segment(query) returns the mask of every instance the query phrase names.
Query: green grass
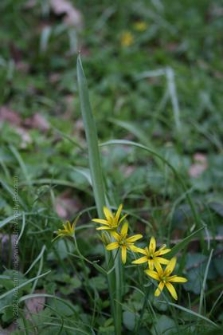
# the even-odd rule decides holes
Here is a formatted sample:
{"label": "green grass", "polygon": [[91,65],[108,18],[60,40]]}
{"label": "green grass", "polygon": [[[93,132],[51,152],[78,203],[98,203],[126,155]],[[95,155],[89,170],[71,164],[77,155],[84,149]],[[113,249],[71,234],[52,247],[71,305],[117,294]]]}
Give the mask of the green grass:
{"label": "green grass", "polygon": [[[98,134],[106,201],[114,210],[123,202],[132,234],[142,233],[144,237],[140,245],[145,246],[153,234],[161,246],[164,242],[178,252],[177,274],[188,277],[187,284],[177,286],[178,300],[176,305],[168,294],[154,298],[154,286],[139,268],[134,267],[129,260],[123,269],[125,278],[121,306],[122,334],[135,334],[137,327],[138,334],[210,334],[222,331],[222,293],[223,179],[222,76],[222,1],[213,1],[117,1],[75,1],[75,5],[82,13],[84,26],[73,35],[73,28],[64,25],[62,16],[58,16],[47,6],[48,2],[39,0],[30,9],[25,1],[1,0],[0,7],[2,14],[0,64],[0,115],[7,115],[0,122],[0,190],[0,226],[1,230],[0,269],[0,332],[15,334],[114,334],[111,305],[105,274],[108,270],[102,242],[92,218],[97,217],[96,200],[91,186],[88,153],[80,107],[76,68],[77,52],[81,51],[82,62],[88,85],[91,106]],[[55,233],[66,220],[72,221],[80,214],[76,232],[79,255],[68,239],[53,240]],[[201,154],[203,171],[195,178],[189,172],[196,162],[196,154]],[[134,38],[133,44],[128,47],[121,46],[120,39],[123,31],[130,31]],[[146,23],[146,31],[136,31],[135,24],[138,20]],[[38,310],[31,306],[29,318],[25,308],[31,297]],[[203,228],[186,245],[182,242],[199,228]],[[43,124],[33,118],[35,114],[44,118]],[[16,314],[17,327],[9,331]],[[19,238],[18,246],[15,245],[15,237]]]}

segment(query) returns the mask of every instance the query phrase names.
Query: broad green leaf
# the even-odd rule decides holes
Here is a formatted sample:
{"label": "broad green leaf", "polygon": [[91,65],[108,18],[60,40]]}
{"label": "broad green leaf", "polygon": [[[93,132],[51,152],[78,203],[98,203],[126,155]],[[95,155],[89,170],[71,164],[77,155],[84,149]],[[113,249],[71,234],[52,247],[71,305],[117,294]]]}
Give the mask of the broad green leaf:
{"label": "broad green leaf", "polygon": [[178,331],[176,324],[173,319],[172,319],[167,316],[163,315],[159,317],[156,322],[153,326],[151,330],[151,333],[154,335],[161,334],[170,335],[175,334],[179,334]]}
{"label": "broad green leaf", "polygon": [[125,326],[128,330],[133,330],[135,326],[135,314],[128,311],[124,311],[123,316],[123,322]]}

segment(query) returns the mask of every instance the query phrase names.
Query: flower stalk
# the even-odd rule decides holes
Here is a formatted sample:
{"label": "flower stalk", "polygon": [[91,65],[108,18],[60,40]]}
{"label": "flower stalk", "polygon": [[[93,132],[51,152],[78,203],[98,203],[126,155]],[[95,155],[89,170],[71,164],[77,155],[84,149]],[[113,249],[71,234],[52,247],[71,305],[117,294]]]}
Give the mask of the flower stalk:
{"label": "flower stalk", "polygon": [[[99,217],[103,217],[103,209],[105,206],[105,193],[103,181],[103,176],[98,145],[98,141],[97,132],[89,99],[88,90],[86,79],[82,65],[80,55],[79,55],[77,59],[77,78],[80,101],[81,112],[84,124],[85,131],[88,150],[90,172],[94,196]],[[117,279],[120,275],[118,272],[119,268],[115,266],[115,271],[109,272],[108,270],[107,277],[108,287],[110,299],[111,307],[111,311],[114,322],[115,332],[116,335],[121,335],[121,325],[122,321],[121,310],[121,291],[116,287]],[[105,258],[107,266],[111,263],[111,269],[114,265],[114,259],[112,256],[112,262],[108,262],[110,257],[106,249],[105,251]],[[115,293],[115,300],[114,297],[114,291]]]}

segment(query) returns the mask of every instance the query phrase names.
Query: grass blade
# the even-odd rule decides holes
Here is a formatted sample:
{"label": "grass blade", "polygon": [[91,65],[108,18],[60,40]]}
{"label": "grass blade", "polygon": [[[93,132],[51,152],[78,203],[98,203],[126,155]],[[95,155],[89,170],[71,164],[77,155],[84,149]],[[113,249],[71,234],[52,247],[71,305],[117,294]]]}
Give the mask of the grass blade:
{"label": "grass blade", "polygon": [[102,171],[100,161],[100,157],[98,145],[97,131],[92,112],[89,99],[88,90],[86,79],[82,65],[80,55],[79,55],[77,59],[77,77],[79,93],[81,110],[85,131],[88,149],[89,161],[92,182],[94,195],[98,213],[99,217],[103,217],[103,207],[105,204],[104,187],[103,182]]}

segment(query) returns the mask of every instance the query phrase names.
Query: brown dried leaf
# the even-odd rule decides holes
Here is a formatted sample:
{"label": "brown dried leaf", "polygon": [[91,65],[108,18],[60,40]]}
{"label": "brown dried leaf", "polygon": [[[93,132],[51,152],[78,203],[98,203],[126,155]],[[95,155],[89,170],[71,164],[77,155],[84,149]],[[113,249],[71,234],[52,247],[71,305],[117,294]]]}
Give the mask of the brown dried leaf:
{"label": "brown dried leaf", "polygon": [[16,322],[14,322],[10,324],[7,328],[3,329],[2,328],[0,325],[0,334],[3,335],[8,335],[13,333],[18,327]]}
{"label": "brown dried leaf", "polygon": [[206,156],[200,153],[197,153],[193,156],[194,162],[190,167],[188,172],[191,177],[196,178],[197,178],[207,169],[208,165],[208,164]]}
{"label": "brown dried leaf", "polygon": [[13,129],[17,132],[17,135],[18,133],[21,137],[20,148],[26,148],[28,144],[32,143],[32,139],[28,132],[23,128],[21,127],[17,127]]}
{"label": "brown dried leaf", "polygon": [[0,122],[4,122],[5,121],[13,125],[17,126],[21,125],[21,119],[17,112],[14,111],[9,108],[10,107],[5,106],[1,106],[0,109]]}
{"label": "brown dried leaf", "polygon": [[24,4],[24,8],[27,9],[31,9],[36,6],[37,0],[29,0]]}
{"label": "brown dried leaf", "polygon": [[58,215],[60,217],[63,219],[68,219],[73,216],[74,216],[74,213],[78,212],[81,208],[81,204],[78,197],[76,197],[72,194],[70,190],[64,191],[61,195],[56,198],[55,208]]}
{"label": "brown dried leaf", "polygon": [[126,177],[129,177],[135,172],[136,168],[135,166],[131,165],[122,165],[120,166],[122,173],[123,171],[123,175]]}
{"label": "brown dried leaf", "polygon": [[21,72],[24,73],[28,73],[30,69],[30,65],[27,63],[23,61],[18,61],[16,64],[16,69]]}
{"label": "brown dried leaf", "polygon": [[53,11],[56,15],[60,15],[64,14],[64,21],[67,25],[72,26],[73,26],[78,29],[81,29],[83,25],[83,21],[82,16],[79,10],[76,9],[69,1],[65,0],[51,0],[50,3],[51,7]]}
{"label": "brown dried leaf", "polygon": [[49,79],[50,83],[54,83],[52,84],[57,83],[61,80],[61,74],[57,73],[53,73],[49,75]]}
{"label": "brown dried leaf", "polygon": [[48,122],[45,118],[45,117],[38,113],[35,113],[32,117],[28,118],[24,121],[24,125],[29,127],[32,128],[38,129],[42,131],[45,131],[49,129],[50,127]]}
{"label": "brown dried leaf", "polygon": [[44,309],[45,303],[46,298],[41,296],[38,296],[38,293],[45,293],[45,291],[43,290],[37,290],[33,293],[36,294],[37,294],[37,296],[33,298],[31,298],[25,301],[25,311],[26,319],[31,319],[32,314],[37,314]]}

